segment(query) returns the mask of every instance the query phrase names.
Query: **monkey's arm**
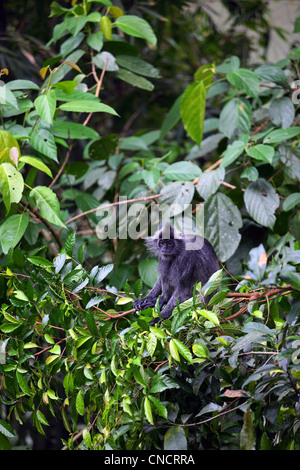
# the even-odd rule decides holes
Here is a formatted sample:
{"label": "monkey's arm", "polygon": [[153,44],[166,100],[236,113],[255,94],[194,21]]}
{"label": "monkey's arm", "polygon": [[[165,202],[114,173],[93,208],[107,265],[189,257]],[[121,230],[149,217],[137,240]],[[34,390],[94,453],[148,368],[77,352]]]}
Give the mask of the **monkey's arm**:
{"label": "monkey's arm", "polygon": [[154,307],[157,299],[160,294],[161,296],[162,290],[161,279],[159,278],[153,288],[146,297],[142,298],[143,299],[135,300],[133,303],[133,307],[138,311],[140,311],[150,307]]}
{"label": "monkey's arm", "polygon": [[[189,298],[191,293],[184,290],[186,289],[182,288],[180,290],[178,289],[174,292],[166,304],[161,313],[162,319],[166,319],[170,317],[172,313],[172,312],[177,305],[177,299],[179,304],[183,302]],[[156,320],[159,321],[159,318]]]}

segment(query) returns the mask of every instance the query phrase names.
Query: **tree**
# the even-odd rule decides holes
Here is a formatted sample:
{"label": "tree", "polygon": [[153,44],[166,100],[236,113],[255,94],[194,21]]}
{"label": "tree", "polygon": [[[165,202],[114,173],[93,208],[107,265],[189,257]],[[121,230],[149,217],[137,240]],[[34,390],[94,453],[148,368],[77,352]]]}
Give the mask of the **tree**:
{"label": "tree", "polygon": [[[18,422],[22,426],[28,412],[38,433],[47,437],[47,425],[59,415],[67,432],[61,436],[63,448],[118,449],[238,449],[299,448],[298,426],[299,418],[299,213],[299,137],[297,92],[291,82],[298,69],[300,50],[296,46],[281,63],[249,68],[235,54],[224,60],[199,65],[155,128],[130,129],[136,113],[132,108],[119,132],[114,132],[121,114],[112,92],[118,87],[129,90],[139,91],[147,103],[161,74],[146,58],[154,54],[158,36],[148,20],[123,11],[108,0],[85,2],[64,7],[53,1],[50,16],[58,20],[48,45],[56,51],[40,68],[41,83],[26,78],[9,80],[10,71],[3,67],[1,75],[6,84],[1,89],[0,174],[3,220],[0,225],[1,261],[0,277],[1,401],[6,407],[8,420],[0,420],[0,446],[5,449],[13,446]],[[123,208],[137,202],[140,213],[128,213],[127,228],[136,232],[139,240],[145,235],[137,230],[143,214],[159,203],[175,204],[181,215],[183,204],[193,204],[193,217],[203,208],[205,234],[217,251],[221,268],[206,286],[197,286],[206,294],[220,287],[207,306],[200,305],[197,295],[177,307],[170,320],[151,328],[152,308],[139,315],[132,309],[132,301],[154,284],[157,263],[142,250],[142,242],[120,236]],[[177,129],[184,129],[180,151]]]}

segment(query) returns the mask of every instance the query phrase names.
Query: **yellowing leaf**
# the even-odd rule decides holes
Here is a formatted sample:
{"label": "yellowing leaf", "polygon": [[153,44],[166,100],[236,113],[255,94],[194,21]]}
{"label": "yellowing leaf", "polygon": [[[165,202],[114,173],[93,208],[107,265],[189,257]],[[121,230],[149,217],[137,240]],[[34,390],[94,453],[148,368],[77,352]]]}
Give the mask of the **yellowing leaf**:
{"label": "yellowing leaf", "polygon": [[49,67],[50,66],[47,66],[40,69],[40,74],[43,79],[45,78],[47,71]]}

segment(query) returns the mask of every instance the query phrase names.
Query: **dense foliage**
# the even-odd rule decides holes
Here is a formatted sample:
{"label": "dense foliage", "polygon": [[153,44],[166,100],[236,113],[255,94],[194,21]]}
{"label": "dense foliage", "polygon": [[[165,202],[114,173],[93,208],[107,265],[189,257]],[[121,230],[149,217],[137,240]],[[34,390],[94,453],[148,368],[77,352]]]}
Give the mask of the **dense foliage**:
{"label": "dense foliage", "polygon": [[[0,399],[4,412],[0,424],[0,449],[11,449],[27,441],[18,437],[28,420],[46,440],[51,434],[50,426],[57,426],[60,445],[70,449],[163,449],[167,450],[226,449],[299,449],[300,399],[300,299],[300,222],[299,213],[300,196],[299,103],[296,80],[300,58],[300,47],[293,48],[285,59],[274,65],[265,64],[250,68],[235,54],[223,60],[211,36],[206,60],[196,66],[196,50],[189,50],[196,67],[183,77],[174,59],[182,60],[183,51],[165,49],[166,63],[179,78],[171,91],[162,72],[167,33],[157,22],[166,23],[161,1],[159,13],[149,7],[128,13],[108,0],[85,0],[64,6],[52,1],[50,15],[56,22],[47,45],[49,56],[41,65],[39,78],[19,76],[4,66],[0,73],[5,86],[0,87],[0,181],[1,185],[0,266]],[[169,204],[181,215],[185,204],[192,204],[194,218],[200,212],[205,234],[220,258],[220,269],[206,286],[198,286],[204,294],[219,289],[206,306],[200,305],[197,295],[177,307],[170,319],[150,327],[153,315],[159,315],[158,307],[136,314],[131,301],[144,293],[155,283],[157,262],[145,252],[140,228],[141,218],[160,202]],[[126,229],[137,237],[120,237],[118,230],[124,221],[122,209],[137,201],[140,213],[127,211]],[[173,100],[167,109],[165,96],[151,106],[151,98],[161,79],[167,96]],[[202,13],[194,12],[204,30],[208,30]],[[144,125],[133,131],[132,125],[139,115]],[[183,13],[185,2],[175,2],[172,8]],[[108,221],[108,238],[103,231],[103,222]],[[186,25],[191,23],[190,13],[186,13]],[[300,29],[296,19],[295,32]]]}

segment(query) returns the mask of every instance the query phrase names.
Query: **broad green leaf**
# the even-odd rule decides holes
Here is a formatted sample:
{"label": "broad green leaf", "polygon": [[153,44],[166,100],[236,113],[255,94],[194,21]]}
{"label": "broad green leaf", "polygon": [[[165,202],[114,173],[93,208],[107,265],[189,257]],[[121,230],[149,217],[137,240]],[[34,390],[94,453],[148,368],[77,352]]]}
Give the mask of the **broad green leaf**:
{"label": "broad green leaf", "polygon": [[175,450],[176,451],[183,450],[187,450],[187,441],[184,429],[182,427],[178,426],[173,426],[175,427],[170,427],[166,433],[164,439],[164,450],[167,451]]}
{"label": "broad green leaf", "polygon": [[156,46],[157,39],[152,28],[148,22],[141,18],[133,15],[122,15],[115,21],[114,25],[122,31],[132,36],[144,39],[152,46]]}
{"label": "broad green leaf", "polygon": [[146,418],[150,423],[150,424],[154,425],[152,412],[151,405],[150,401],[149,401],[148,397],[145,397],[144,402],[144,409]]}
{"label": "broad green leaf", "polygon": [[238,98],[232,98],[224,107],[221,112],[219,122],[219,130],[226,136],[231,139],[235,137],[237,130],[240,134],[247,133],[250,129],[251,125],[252,113],[252,109],[250,104],[245,100]]}
{"label": "broad green leaf", "polygon": [[283,129],[278,129],[273,131],[266,136],[263,141],[264,144],[276,144],[300,135],[300,126],[293,126],[295,127],[290,127]]}
{"label": "broad green leaf", "polygon": [[183,212],[185,206],[191,203],[194,195],[195,189],[194,185],[192,181],[177,181],[168,183],[162,188],[161,192],[162,196],[161,195],[160,201],[170,205],[171,212],[171,216],[175,216]]}
{"label": "broad green leaf", "polygon": [[33,147],[39,152],[44,155],[57,162],[57,149],[55,141],[53,136],[51,132],[46,129],[41,128],[35,129],[31,132],[30,138],[30,142]]}
{"label": "broad green leaf", "polygon": [[209,351],[205,344],[197,341],[197,342],[194,343],[192,347],[193,353],[198,357],[209,358]]}
{"label": "broad green leaf", "polygon": [[194,74],[194,81],[202,81],[205,87],[206,92],[210,87],[215,73],[215,69],[214,64],[204,64],[198,68]]}
{"label": "broad green leaf", "polygon": [[0,229],[0,242],[2,247],[3,253],[8,253],[9,249],[15,247],[19,242],[24,234],[28,224],[29,220],[29,216],[27,212],[22,213],[24,214],[16,214],[9,217],[1,224]]}
{"label": "broad green leaf", "polygon": [[222,161],[220,166],[221,168],[225,168],[231,164],[244,152],[245,146],[244,142],[238,140],[234,142],[232,143],[234,144],[229,144],[227,148],[222,155],[223,160]]}
{"label": "broad green leaf", "polygon": [[123,69],[119,69],[117,73],[116,74],[118,78],[135,87],[149,91],[151,91],[154,89],[154,85],[148,80],[147,79],[128,70]]}
{"label": "broad green leaf", "polygon": [[29,396],[33,394],[33,393],[29,387],[25,379],[22,374],[18,371],[16,371],[16,375],[17,381],[20,387],[20,388],[24,394],[29,395]]}
{"label": "broad green leaf", "polygon": [[9,82],[6,84],[6,88],[10,89],[11,90],[16,90],[31,89],[38,90],[40,89],[39,85],[38,85],[33,82],[29,80],[17,79],[18,80],[13,80]]}
{"label": "broad green leaf", "polygon": [[80,389],[76,396],[76,401],[75,399],[77,413],[82,416],[84,415],[84,400],[83,395],[81,390]]}
{"label": "broad green leaf", "polygon": [[112,263],[106,265],[101,267],[98,272],[95,278],[96,282],[99,283],[113,270],[114,266]]}
{"label": "broad green leaf", "polygon": [[225,177],[225,168],[219,168],[211,171],[203,172],[200,177],[199,181],[197,184],[196,189],[200,196],[205,200],[217,191],[221,183]]}
{"label": "broad green leaf", "polygon": [[53,135],[67,139],[96,139],[100,138],[98,132],[91,128],[82,124],[74,122],[66,121],[62,121],[56,120],[53,124]]}
{"label": "broad green leaf", "polygon": [[277,194],[274,188],[269,182],[262,178],[255,182],[251,182],[246,189],[244,196],[245,205],[248,212],[251,217],[258,223],[264,226],[268,227],[272,229],[275,223],[276,219],[275,215],[275,211],[278,207],[280,202]]}
{"label": "broad green leaf", "polygon": [[35,201],[37,204],[40,212],[43,217],[48,221],[60,227],[66,228],[66,227],[61,217],[60,210],[60,205],[58,199],[56,195],[50,188],[43,186],[37,186],[31,190],[30,195]]}
{"label": "broad green leaf", "polygon": [[222,193],[216,193],[208,198],[204,203],[205,225],[205,234],[215,249],[221,261],[225,261],[233,255],[239,244],[241,237],[239,230],[242,226],[242,218],[239,209],[233,203],[229,197]]}
{"label": "broad green leaf", "polygon": [[63,104],[59,106],[59,109],[66,111],[79,112],[85,112],[89,113],[96,112],[105,112],[114,115],[118,115],[114,109],[109,106],[97,101],[88,100],[78,100],[76,101],[71,101]]}
{"label": "broad green leaf", "polygon": [[290,210],[297,205],[299,205],[300,203],[300,193],[298,192],[296,193],[291,194],[284,200],[283,205],[283,209],[284,211],[288,211]]}
{"label": "broad green leaf", "polygon": [[99,32],[93,33],[88,35],[86,39],[87,43],[90,47],[94,49],[98,52],[102,49],[103,45],[103,32],[101,31],[97,31]]}
{"label": "broad green leaf", "polygon": [[250,166],[243,171],[241,175],[241,178],[246,178],[250,181],[255,181],[259,178],[259,174],[257,168],[253,166]]}
{"label": "broad green leaf", "polygon": [[35,102],[34,103],[36,110],[41,117],[42,119],[51,124],[52,124],[55,111],[56,107],[56,95],[54,90],[50,90],[50,91],[43,94],[36,98]]}
{"label": "broad green leaf", "polygon": [[180,162],[176,162],[172,164],[167,167],[163,174],[169,179],[172,180],[182,181],[193,180],[201,175],[202,171],[198,166],[190,162],[186,161],[182,161]]}
{"label": "broad green leaf", "polygon": [[243,426],[240,433],[240,449],[243,450],[253,450],[255,445],[256,437],[255,431],[252,418],[251,415],[251,411],[250,406],[249,406],[244,414],[243,421]]}
{"label": "broad green leaf", "polygon": [[156,348],[157,342],[157,337],[152,333],[150,333],[147,340],[146,346],[147,350],[152,357],[154,353]]}
{"label": "broad green leaf", "polygon": [[159,70],[154,67],[149,63],[143,60],[138,57],[132,56],[120,55],[116,57],[116,61],[119,66],[124,68],[134,73],[152,78],[159,78],[160,76]]}
{"label": "broad green leaf", "polygon": [[179,362],[180,360],[180,359],[177,347],[174,339],[171,339],[169,343],[169,350],[170,354],[175,360]]}
{"label": "broad green leaf", "polygon": [[201,309],[197,309],[197,313],[199,314],[216,325],[218,325],[220,324],[219,320],[217,316],[214,312],[206,310]]}
{"label": "broad green leaf", "polygon": [[286,128],[292,125],[295,117],[295,107],[290,98],[286,97],[280,97],[282,98],[274,99],[271,103],[269,109],[269,113],[271,121],[275,124],[282,127],[282,128]]}
{"label": "broad green leaf", "polygon": [[1,188],[0,188],[7,213],[9,212],[12,203],[17,203],[21,200],[24,187],[24,182],[22,174],[12,165],[9,163],[0,164],[0,176]]}
{"label": "broad green leaf", "polygon": [[101,31],[106,39],[111,40],[112,40],[112,24],[110,18],[107,16],[102,16],[99,23]]}
{"label": "broad green leaf", "polygon": [[245,92],[248,95],[254,98],[258,96],[259,92],[259,80],[253,71],[243,68],[239,68],[232,71],[227,74],[227,79],[230,83],[241,91]]}
{"label": "broad green leaf", "polygon": [[177,339],[173,338],[172,340],[176,347],[180,355],[184,357],[188,362],[192,363],[192,355],[188,347],[183,344],[182,342]]}
{"label": "broad green leaf", "polygon": [[14,438],[16,437],[12,428],[10,424],[2,420],[0,420],[0,433],[7,437],[8,438]]}
{"label": "broad green leaf", "polygon": [[262,81],[271,82],[279,84],[284,86],[285,87],[289,87],[289,83],[288,82],[287,77],[284,72],[281,68],[275,65],[271,65],[267,64],[268,65],[262,65],[255,69],[254,72],[257,77]]}
{"label": "broad green leaf", "polygon": [[183,94],[180,104],[180,109],[181,117],[184,127],[189,135],[197,144],[199,147],[202,140],[203,134],[203,129],[205,113],[205,106],[206,94],[205,87],[203,82],[195,82],[188,86]]}
{"label": "broad green leaf", "polygon": [[271,164],[275,153],[274,147],[273,147],[269,145],[259,144],[254,146],[253,146],[246,149],[248,155],[249,155],[256,160],[263,161],[264,161]]}
{"label": "broad green leaf", "polygon": [[145,284],[150,287],[153,287],[158,278],[157,265],[158,263],[156,259],[144,259],[140,261],[139,260],[138,268],[139,274],[141,278],[144,283]]}
{"label": "broad green leaf", "polygon": [[167,408],[156,398],[151,395],[148,396],[148,397],[154,405],[158,412],[160,416],[161,416],[165,419],[168,419],[168,415]]}
{"label": "broad green leaf", "polygon": [[11,132],[3,130],[0,130],[0,164],[5,162],[8,163],[13,164],[14,162],[14,166],[17,166],[17,163],[11,158],[10,153],[11,149],[17,149],[17,160],[18,162],[18,160],[20,156],[20,151],[18,142],[15,137],[11,134]]}
{"label": "broad green leaf", "polygon": [[119,67],[114,56],[110,53],[106,51],[104,51],[94,56],[93,59],[94,64],[99,68],[104,69],[104,67],[106,71],[115,71],[119,70]]}
{"label": "broad green leaf", "polygon": [[225,59],[224,62],[216,67],[217,72],[221,73],[222,74],[227,74],[234,70],[239,68],[240,64],[240,60],[239,57],[235,56],[232,56],[232,57]]}
{"label": "broad green leaf", "polygon": [[28,156],[23,156],[20,158],[20,162],[26,163],[36,168],[45,173],[52,178],[53,177],[52,174],[51,170],[40,160],[34,157]]}
{"label": "broad green leaf", "polygon": [[52,268],[53,264],[53,263],[45,258],[35,255],[33,255],[27,258],[29,262],[37,266],[39,266],[45,268]]}

